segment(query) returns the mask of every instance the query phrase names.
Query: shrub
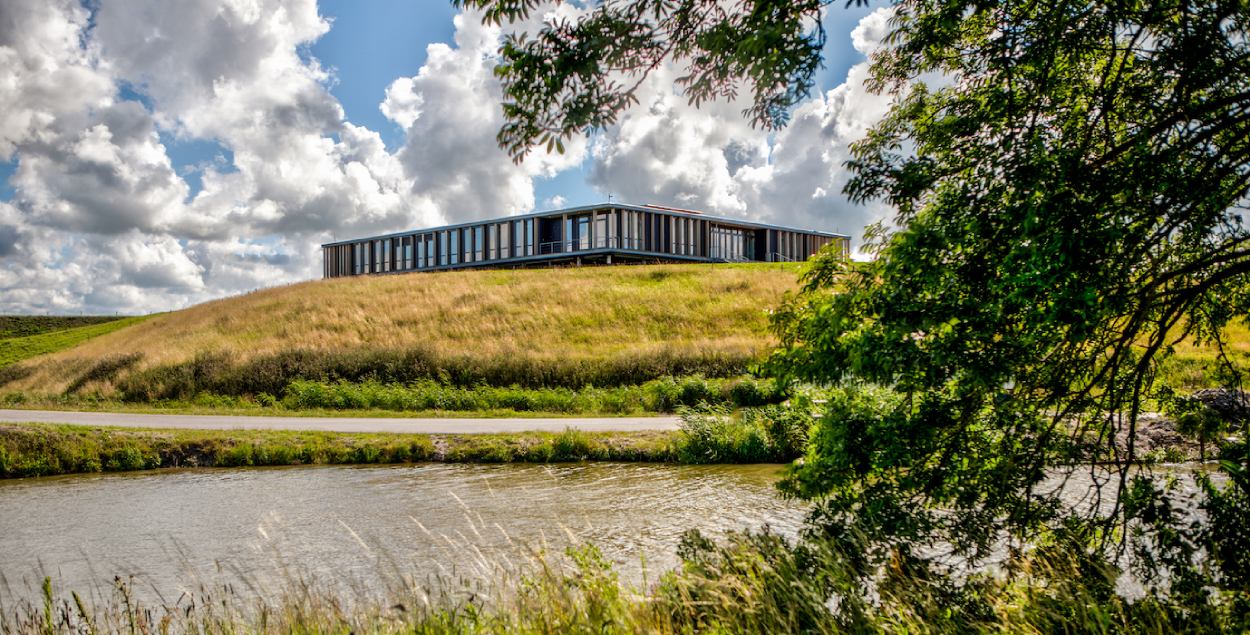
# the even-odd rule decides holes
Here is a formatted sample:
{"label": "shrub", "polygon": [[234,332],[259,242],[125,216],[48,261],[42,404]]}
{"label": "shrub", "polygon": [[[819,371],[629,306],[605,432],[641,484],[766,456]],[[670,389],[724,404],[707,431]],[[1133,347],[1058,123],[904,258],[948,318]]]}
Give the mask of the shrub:
{"label": "shrub", "polygon": [[798,404],[791,406],[770,405],[756,410],[745,410],[743,416],[758,420],[767,434],[769,444],[778,458],[784,460],[792,460],[803,455],[807,443],[809,431],[813,422],[810,410],[804,400],[800,400]]}
{"label": "shrub", "polygon": [[769,444],[767,435],[757,420],[731,417],[723,408],[706,407],[699,409],[687,409],[682,412],[682,421],[677,443],[679,461],[687,463],[743,463],[766,462],[774,460],[772,449]]}
{"label": "shrub", "polygon": [[585,432],[570,428],[565,430],[552,440],[552,451],[550,461],[581,461],[592,457],[593,451],[593,444]]}
{"label": "shrub", "polygon": [[[682,379],[666,378],[642,385],[606,388],[584,387],[580,389],[554,388],[495,387],[483,384],[470,387],[447,385],[430,380],[419,380],[405,385],[368,380],[357,383],[344,381],[324,382],[297,380],[287,386],[280,404],[289,409],[327,408],[333,409],[436,410],[460,411],[505,409],[523,412],[595,413],[601,412],[624,413],[648,410],[661,412],[672,411],[682,406],[705,404],[732,406],[730,385],[724,381],[693,377]],[[237,403],[227,398],[223,403]]]}
{"label": "shrub", "polygon": [[[147,368],[127,374],[115,382],[126,400],[186,399],[200,392],[237,396],[262,394],[281,395],[293,381],[408,383],[427,381],[463,388],[485,385],[496,387],[517,386],[528,389],[594,386],[622,387],[641,384],[668,376],[730,377],[741,374],[753,360],[741,354],[668,352],[600,359],[544,359],[511,355],[486,358],[440,355],[418,347],[406,350],[286,351],[237,363],[221,354],[203,352],[187,362]],[[692,382],[681,385],[688,395],[671,403],[697,404],[700,396],[706,397],[708,386]]]}
{"label": "shrub", "polygon": [[728,400],[738,407],[758,407],[779,402],[784,398],[775,381],[771,379],[762,379],[751,377],[745,377],[728,382]]}
{"label": "shrub", "polygon": [[727,463],[788,462],[804,454],[812,418],[806,406],[785,406],[775,405],[757,409],[744,409],[736,416],[732,416],[724,406],[705,406],[683,410],[681,427],[676,442],[676,449],[680,461],[688,463]]}
{"label": "shrub", "polygon": [[34,372],[34,367],[27,365],[9,364],[0,366],[0,387],[25,378]]}
{"label": "shrub", "polygon": [[89,382],[101,382],[110,380],[121,371],[131,367],[144,356],[140,353],[131,353],[103,357],[90,366],[87,370],[72,381],[65,389],[65,394],[71,394],[77,392]]}

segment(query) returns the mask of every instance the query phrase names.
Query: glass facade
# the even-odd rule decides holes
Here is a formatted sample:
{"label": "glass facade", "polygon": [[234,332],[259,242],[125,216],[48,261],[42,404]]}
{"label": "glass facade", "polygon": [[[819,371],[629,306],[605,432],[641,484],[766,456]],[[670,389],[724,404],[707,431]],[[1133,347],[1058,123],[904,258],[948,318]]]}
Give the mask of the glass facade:
{"label": "glass facade", "polygon": [[753,233],[739,229],[714,225],[711,230],[709,257],[714,260],[736,261],[753,260],[754,248]]}
{"label": "glass facade", "polygon": [[456,227],[323,245],[323,277],[331,277],[435,269],[484,263],[507,267],[510,260],[523,264],[533,261],[563,260],[619,261],[698,260],[722,262],[751,261],[787,262],[804,260],[828,245],[843,257],[850,257],[848,237],[708,218],[695,213],[663,208],[648,209],[608,206],[603,208],[552,213],[509,220],[495,220]]}

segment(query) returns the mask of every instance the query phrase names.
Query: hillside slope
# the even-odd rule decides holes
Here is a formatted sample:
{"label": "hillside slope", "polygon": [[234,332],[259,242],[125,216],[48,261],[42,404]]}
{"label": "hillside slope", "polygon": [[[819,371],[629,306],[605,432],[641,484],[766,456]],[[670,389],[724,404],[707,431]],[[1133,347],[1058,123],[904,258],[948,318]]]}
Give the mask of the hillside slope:
{"label": "hillside slope", "polygon": [[797,265],[744,265],[672,265],[518,270],[485,270],[321,280],[263,290],[152,317],[142,322],[92,339],[70,349],[26,361],[0,390],[52,394],[86,387],[107,393],[127,376],[164,369],[198,377],[207,363],[243,368],[257,360],[274,359],[285,369],[293,364],[282,356],[300,351],[302,365],[310,354],[421,350],[423,355],[486,364],[517,363],[576,364],[618,359],[712,357],[739,360],[756,359],[772,345],[767,314],[797,282]]}
{"label": "hillside slope", "polygon": [[0,340],[31,336],[116,321],[121,319],[117,316],[84,316],[30,315],[0,315]]}
{"label": "hillside slope", "polygon": [[[41,355],[71,348],[83,342],[143,321],[147,317],[128,317],[89,321],[84,326],[71,326],[63,328],[48,328],[44,325],[21,324],[25,331],[16,329],[10,332],[31,332],[25,335],[0,338],[0,367]],[[73,318],[63,319],[53,318],[49,320],[52,324],[74,324]]]}

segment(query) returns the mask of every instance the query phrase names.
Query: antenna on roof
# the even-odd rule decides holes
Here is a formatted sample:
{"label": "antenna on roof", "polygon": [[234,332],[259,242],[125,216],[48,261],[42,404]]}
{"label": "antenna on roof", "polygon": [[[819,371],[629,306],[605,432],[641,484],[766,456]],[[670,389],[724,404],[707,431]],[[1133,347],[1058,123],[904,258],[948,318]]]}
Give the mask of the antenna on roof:
{"label": "antenna on roof", "polygon": [[613,199],[613,194],[611,193],[609,193],[607,199],[608,197],[608,203],[611,203]]}

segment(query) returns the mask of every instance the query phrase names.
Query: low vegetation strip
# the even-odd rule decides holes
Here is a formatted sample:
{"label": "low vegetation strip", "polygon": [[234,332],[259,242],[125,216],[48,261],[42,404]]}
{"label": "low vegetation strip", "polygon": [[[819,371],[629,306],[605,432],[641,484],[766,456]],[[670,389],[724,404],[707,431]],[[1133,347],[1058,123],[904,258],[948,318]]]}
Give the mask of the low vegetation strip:
{"label": "low vegetation strip", "polygon": [[[518,387],[528,389],[578,389],[590,386],[622,387],[641,384],[664,377],[698,375],[713,377],[731,377],[744,373],[755,358],[714,352],[670,351],[641,356],[630,355],[595,359],[543,359],[509,356],[494,358],[463,355],[448,357],[420,347],[394,351],[372,349],[345,351],[294,350],[237,362],[221,354],[203,354],[183,363],[150,367],[95,383],[76,380],[64,389],[69,394],[84,386],[116,394],[122,401],[143,402],[172,399],[185,400],[205,392],[221,396],[284,396],[293,388],[306,387],[306,382],[392,384],[420,383],[462,388],[497,387]],[[91,366],[73,371],[80,378],[116,357],[104,357]]]}
{"label": "low vegetation strip", "polygon": [[273,431],[143,430],[41,424],[0,424],[0,477],[8,478],[79,473],[126,471],[178,467],[233,467],[337,464],[383,464],[434,461],[500,463],[513,462],[551,462],[593,460],[662,462],[674,460],[674,435],[666,432],[592,433],[570,430],[560,433],[541,433],[446,435],[341,433]]}
{"label": "low vegetation strip", "polygon": [[41,355],[65,350],[92,339],[144,321],[147,317],[129,317],[61,330],[53,330],[24,336],[0,339],[0,367]]}
{"label": "low vegetation strip", "polygon": [[[782,402],[787,394],[772,380],[747,376],[725,379],[696,376],[666,377],[641,384],[597,388],[590,384],[579,388],[475,385],[462,386],[425,379],[404,383],[385,383],[371,379],[360,382],[341,380],[333,382],[298,379],[276,387],[274,393],[261,390],[232,392],[195,389],[209,383],[204,373],[188,375],[199,380],[179,390],[125,389],[116,399],[102,399],[94,393],[67,389],[66,394],[55,396],[9,392],[0,397],[0,405],[99,410],[131,410],[148,406],[164,411],[286,415],[310,413],[372,412],[394,417],[394,413],[429,413],[430,417],[448,413],[476,413],[480,416],[581,415],[616,416],[649,413],[671,413],[682,407],[704,406],[753,407]],[[97,377],[108,377],[134,361],[134,357],[122,356],[102,360],[69,385],[71,389],[87,385]]]}
{"label": "low vegetation strip", "polygon": [[723,411],[689,413],[679,431],[591,432],[569,429],[559,432],[532,432],[501,434],[413,434],[321,432],[309,431],[143,429],[30,423],[0,425],[0,478],[11,478],[182,467],[233,467],[337,464],[384,464],[434,461],[495,463],[588,461],[711,463],[777,463],[796,459],[805,441],[809,419],[777,406],[747,410],[733,418]]}
{"label": "low vegetation strip", "polygon": [[287,386],[281,405],[292,410],[315,409],[378,409],[396,411],[422,411],[427,410],[472,411],[508,410],[518,412],[543,412],[569,414],[631,414],[645,412],[667,413],[676,411],[679,407],[706,404],[742,407],[760,406],[781,401],[785,397],[772,380],[759,380],[747,377],[731,380],[705,379],[701,377],[673,378],[669,377],[634,386],[572,389],[567,388],[524,389],[516,386],[504,388],[485,386],[466,388],[451,387],[427,380],[405,385],[374,382],[354,383],[343,382],[331,383],[296,381]]}

